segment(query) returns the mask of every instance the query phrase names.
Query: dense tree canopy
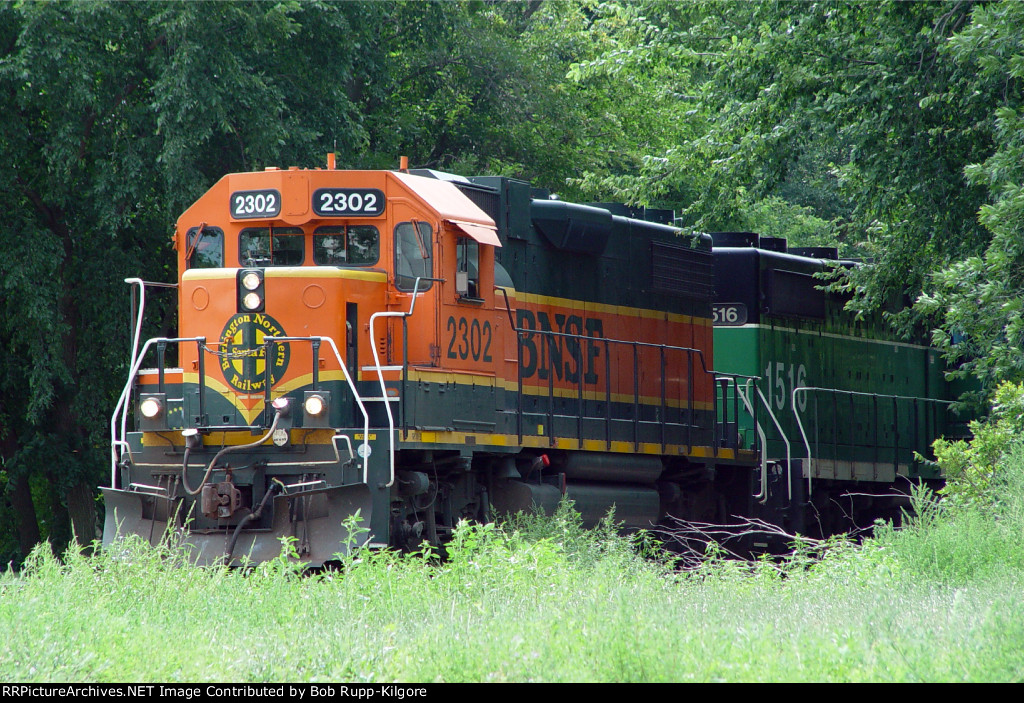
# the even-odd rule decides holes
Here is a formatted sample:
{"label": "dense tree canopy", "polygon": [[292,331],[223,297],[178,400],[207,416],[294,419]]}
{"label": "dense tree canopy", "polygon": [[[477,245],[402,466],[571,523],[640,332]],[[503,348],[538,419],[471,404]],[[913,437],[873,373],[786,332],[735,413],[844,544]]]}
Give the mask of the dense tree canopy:
{"label": "dense tree canopy", "polygon": [[626,52],[634,65],[655,65],[688,77],[686,118],[696,125],[694,139],[641,152],[639,170],[621,174],[586,174],[582,182],[639,202],[659,201],[679,207],[686,225],[703,230],[742,228],[791,237],[806,243],[835,243],[846,253],[873,261],[835,284],[855,294],[851,306],[866,313],[911,300],[918,304],[887,316],[904,333],[933,331],[933,339],[961,375],[975,374],[989,390],[1000,379],[1024,376],[1024,287],[1021,283],[1021,186],[1022,19],[1021,3],[924,2],[920,3],[781,2],[683,4],[653,0],[633,9],[647,21],[646,36],[601,57],[605,66]]}
{"label": "dense tree canopy", "polygon": [[0,420],[0,559],[17,559],[38,539],[92,538],[98,514],[95,487],[104,480],[106,423],[125,371],[128,342],[126,276],[173,281],[169,235],[176,215],[223,173],[275,165],[318,166],[330,150],[346,168],[394,167],[403,153],[417,166],[522,177],[574,199],[622,200],[676,208],[684,226],[696,229],[752,229],[809,243],[832,243],[878,263],[836,283],[856,293],[852,305],[868,313],[901,298],[918,304],[891,319],[903,330],[929,331],[961,372],[992,381],[1024,378],[1024,125],[1021,117],[1024,5],[1014,2],[749,3],[581,0],[514,2],[0,3],[0,145],[5,165],[0,177]]}

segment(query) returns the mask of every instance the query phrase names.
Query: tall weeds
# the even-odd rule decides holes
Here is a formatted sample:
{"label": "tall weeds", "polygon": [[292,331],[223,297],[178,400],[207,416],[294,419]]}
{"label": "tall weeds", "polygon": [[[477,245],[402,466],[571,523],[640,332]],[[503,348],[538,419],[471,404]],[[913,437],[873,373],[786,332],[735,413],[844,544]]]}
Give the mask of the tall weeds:
{"label": "tall weeds", "polygon": [[306,574],[294,559],[294,545],[285,542],[280,558],[244,569],[192,566],[180,548],[167,544],[154,548],[133,539],[91,556],[73,550],[58,560],[45,546],[34,552],[22,574],[0,574],[0,678],[6,681],[634,681],[724,680],[849,681],[1024,680],[1024,558],[1024,450],[1014,449],[997,471],[998,499],[917,495],[918,514],[902,530],[880,525],[876,536],[859,545],[843,541],[796,549],[792,560],[743,564],[711,554],[700,569],[675,570],[670,558],[650,559],[650,540],[618,535],[611,522],[587,531],[569,505],[550,517],[523,516],[502,525],[459,524],[443,558],[429,547],[409,555],[357,547],[359,530],[352,525],[353,545],[335,570]]}

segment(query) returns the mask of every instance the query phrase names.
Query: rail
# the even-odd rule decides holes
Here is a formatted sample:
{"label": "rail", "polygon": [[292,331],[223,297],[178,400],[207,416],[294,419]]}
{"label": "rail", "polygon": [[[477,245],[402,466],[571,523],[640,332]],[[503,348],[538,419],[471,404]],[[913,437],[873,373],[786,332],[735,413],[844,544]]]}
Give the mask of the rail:
{"label": "rail", "polygon": [[[623,402],[632,403],[631,421],[634,450],[639,450],[642,424],[659,424],[661,450],[666,451],[668,429],[675,428],[685,429],[685,444],[688,454],[694,446],[693,433],[707,428],[694,420],[694,381],[697,361],[701,371],[713,385],[711,414],[715,424],[711,442],[714,455],[718,457],[720,444],[738,449],[740,392],[740,382],[756,382],[756,377],[734,374],[718,373],[709,369],[702,349],[550,330],[525,328],[516,325],[507,293],[503,287],[495,287],[503,295],[510,328],[517,334],[517,434],[520,445],[524,437],[524,341],[534,335],[544,341],[535,348],[545,351],[548,359],[563,354],[556,344],[557,339],[573,340],[576,352],[567,352],[576,363],[575,394],[576,414],[576,436],[582,439],[584,420],[603,421],[605,447],[611,449],[613,421],[624,419],[612,417],[613,396],[628,396]],[[603,402],[604,416],[589,415],[585,413],[584,367],[587,351],[594,345],[600,345],[604,351],[604,389],[597,402]],[[659,391],[658,399],[659,421],[641,420],[641,404],[640,383],[641,357],[654,357],[645,359],[658,365]],[[616,355],[617,362],[632,363],[632,388],[624,392],[615,393],[612,388],[612,348],[629,348],[623,359]],[[552,446],[556,443],[555,420],[555,365],[550,362],[547,377],[546,433]],[[685,383],[675,383],[681,389],[685,384],[685,397],[669,394],[667,370],[672,353],[678,355],[686,372]],[[680,423],[667,421],[669,400],[678,403]],[[733,421],[729,432],[728,413],[730,385],[732,389]],[[720,402],[722,406],[722,422],[718,420]],[[557,347],[560,353],[552,354]]]}
{"label": "rail", "polygon": [[[832,399],[832,440],[824,443],[832,445],[834,458],[838,459],[840,447],[850,443],[841,443],[838,405],[840,397],[849,397],[851,416],[855,415],[854,398],[871,399],[870,425],[873,429],[874,436],[871,444],[874,454],[872,463],[876,465],[880,463],[878,454],[881,448],[878,436],[880,424],[880,401],[891,405],[892,411],[891,425],[893,429],[892,461],[894,470],[898,473],[900,456],[899,407],[901,402],[911,404],[913,438],[902,450],[925,452],[928,448],[922,444],[919,434],[920,408],[938,405],[951,406],[955,401],[923,397],[880,394],[810,386],[797,386],[791,392],[792,409],[807,453],[807,495],[811,496],[814,456],[802,416],[809,404],[805,401],[808,394],[814,394],[815,431],[820,430],[822,424],[817,422],[818,412],[818,394],[825,394]],[[926,424],[935,422],[934,412],[925,418]],[[937,436],[938,432],[925,432],[928,437]],[[804,410],[800,409],[799,399],[803,399]],[[820,449],[822,442],[816,441],[816,446]]]}
{"label": "rail", "polygon": [[[321,344],[326,343],[330,346],[341,369],[355,401],[363,417],[364,435],[364,445],[368,446],[369,436],[369,416],[365,406],[364,399],[360,396],[348,369],[341,357],[340,352],[333,338],[324,336],[296,337],[291,336],[279,337],[264,337],[265,359],[271,359],[274,344],[281,343],[306,342],[311,343],[313,368],[311,384],[313,392],[319,389],[319,348]],[[270,401],[271,393],[271,364],[267,363],[265,367],[265,407],[271,407]],[[368,451],[364,451],[360,453],[363,464],[363,482],[368,484]]]}
{"label": "rail", "polygon": [[[791,443],[771,408],[771,404],[765,397],[760,388],[756,383],[757,378],[751,377],[747,383],[747,392],[753,388],[776,428],[786,447],[786,457],[788,500],[792,502],[792,474]],[[761,467],[760,486],[760,492],[752,496],[762,504],[767,503],[768,498],[767,473],[767,452],[763,450],[760,454],[759,462]],[[756,420],[757,415],[753,406],[745,394],[741,394],[749,416],[755,419],[755,430],[760,441],[760,447],[767,449],[767,438],[760,424]]]}
{"label": "rail", "polygon": [[[130,285],[131,303],[131,321],[132,325],[130,343],[131,347],[130,368],[135,367],[139,354],[138,349],[145,306],[146,296],[146,286],[164,288],[177,288],[177,284],[171,284],[145,281],[137,277],[124,278],[124,282]],[[126,437],[127,412],[125,413],[121,426],[121,437]],[[123,391],[119,403],[123,400],[126,391],[134,379],[134,372],[129,374],[128,383]],[[138,310],[136,314],[136,286],[138,286]],[[116,451],[112,429],[112,454]]]}
{"label": "rail", "polygon": [[[139,303],[133,330],[131,360],[129,374],[111,417],[110,429],[111,447],[111,488],[118,488],[117,469],[121,452],[131,453],[130,445],[127,441],[127,419],[133,385],[147,353],[155,344],[157,352],[158,387],[162,393],[165,381],[164,353],[168,344],[197,343],[197,352],[199,385],[198,392],[198,408],[200,424],[205,424],[207,385],[205,379],[205,354],[210,353],[205,337],[150,338],[139,351],[138,345],[145,308],[145,288],[148,284],[163,287],[175,287],[170,284],[149,283],[138,278],[129,278],[124,281],[139,288]],[[325,343],[331,347],[363,417],[365,443],[369,436],[369,416],[362,399],[333,339],[329,337],[269,337],[264,340],[265,347],[271,342],[310,341],[313,346],[313,388],[317,388],[319,368],[319,345]],[[363,452],[362,461],[363,479],[366,484],[368,477],[368,452]],[[332,443],[339,461],[341,456],[336,443],[336,436]],[[265,393],[269,402],[270,380],[268,376]],[[135,303],[135,288],[133,287],[132,305],[134,313]],[[351,443],[344,437],[349,446],[351,456]],[[269,376],[270,365],[265,366]]]}
{"label": "rail", "polygon": [[[204,371],[203,364],[202,347],[206,341],[205,337],[195,337],[191,338],[152,338],[146,341],[140,353],[133,347],[133,356],[127,380],[116,405],[111,418],[111,487],[116,488],[117,484],[118,447],[127,447],[127,420],[129,400],[136,377],[147,352],[155,344],[194,342],[199,345],[200,375],[201,380]],[[199,400],[200,416],[205,408],[205,382],[199,382]],[[160,366],[159,373],[159,384],[163,386],[164,376],[164,369]],[[120,420],[120,436],[118,432],[118,420]],[[142,310],[140,305],[140,316]]]}
{"label": "rail", "polygon": [[406,397],[406,381],[408,374],[408,319],[414,312],[416,301],[420,293],[419,288],[421,281],[444,282],[444,279],[421,277],[416,277],[411,296],[410,308],[407,312],[395,311],[375,312],[370,317],[369,324],[370,346],[374,361],[371,371],[375,371],[381,388],[381,398],[385,409],[388,422],[389,452],[389,480],[385,487],[390,488],[395,482],[395,423],[382,373],[387,369],[381,366],[375,332],[375,324],[378,318],[393,317],[398,317],[402,319],[403,332],[403,348],[401,369],[400,390],[399,395],[403,402],[400,406],[404,425],[404,413],[402,406]]}
{"label": "rail", "polygon": [[[145,303],[145,286],[168,289],[177,289],[177,284],[147,281],[134,277],[124,279],[124,282],[131,285],[131,315],[130,319],[133,325],[131,337],[132,355],[131,359],[133,363],[137,354]],[[139,286],[138,299],[137,304],[135,284]],[[136,315],[136,307],[138,303],[138,312]]]}

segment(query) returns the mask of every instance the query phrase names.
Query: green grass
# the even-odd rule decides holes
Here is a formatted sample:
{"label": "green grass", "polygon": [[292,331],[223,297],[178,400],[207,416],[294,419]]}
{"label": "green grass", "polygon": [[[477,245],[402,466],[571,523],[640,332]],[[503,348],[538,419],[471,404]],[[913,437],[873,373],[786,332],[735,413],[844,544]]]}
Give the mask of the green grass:
{"label": "green grass", "polygon": [[[567,510],[552,519],[460,528],[443,564],[427,555],[356,552],[339,571],[304,577],[284,558],[247,571],[184,566],[174,553],[131,543],[92,557],[71,553],[60,561],[41,548],[21,574],[0,576],[0,679],[11,682],[60,681],[141,682],[258,681],[1003,681],[1024,680],[1024,532],[1022,480],[1007,481],[999,504],[929,508],[905,530],[884,529],[861,546],[837,543],[822,560],[746,565],[713,559],[697,571],[680,573],[655,560],[638,557],[627,541],[605,529],[587,533]],[[1024,452],[1010,462],[1015,475],[1024,476]]]}
{"label": "green grass", "polygon": [[1018,572],[1024,571],[1024,444],[1018,443],[998,462],[985,494],[969,496],[956,493],[940,502],[934,496],[920,495],[916,497],[917,515],[907,529],[897,531],[890,528],[876,531],[877,539],[894,549],[901,562],[925,579],[952,585],[968,584],[995,577],[1008,570]]}

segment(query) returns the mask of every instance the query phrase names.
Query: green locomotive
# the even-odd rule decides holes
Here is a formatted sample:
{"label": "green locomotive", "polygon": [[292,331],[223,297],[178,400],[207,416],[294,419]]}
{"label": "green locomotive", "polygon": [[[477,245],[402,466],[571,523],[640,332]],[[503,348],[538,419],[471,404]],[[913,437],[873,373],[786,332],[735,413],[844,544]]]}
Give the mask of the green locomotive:
{"label": "green locomotive", "polygon": [[856,266],[857,262],[839,259],[834,248],[788,248],[785,240],[739,231],[713,234],[716,295],[714,310],[715,370],[760,378],[747,394],[753,414],[738,413],[739,431],[743,444],[762,446],[762,465],[755,488],[752,513],[793,531],[819,536],[870,524],[876,518],[897,517],[907,504],[908,482],[940,480],[937,466],[918,457],[929,456],[931,441],[956,429],[949,414],[951,395],[940,356],[922,340],[899,340],[880,318],[859,319],[844,308],[846,298],[820,289],[827,282],[818,275],[836,266]]}

